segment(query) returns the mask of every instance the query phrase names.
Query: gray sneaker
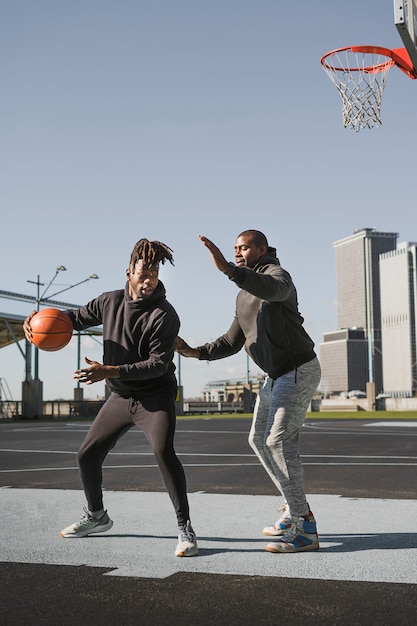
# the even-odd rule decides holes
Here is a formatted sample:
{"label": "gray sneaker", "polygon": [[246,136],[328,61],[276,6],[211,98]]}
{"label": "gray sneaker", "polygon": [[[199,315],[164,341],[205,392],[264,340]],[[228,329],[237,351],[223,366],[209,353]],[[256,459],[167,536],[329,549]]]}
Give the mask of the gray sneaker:
{"label": "gray sneaker", "polygon": [[191,521],[187,521],[186,525],[180,530],[178,537],[178,544],[175,553],[176,556],[183,557],[189,557],[194,556],[198,554],[198,547],[195,533],[191,525]]}
{"label": "gray sneaker", "polygon": [[60,532],[60,536],[64,538],[79,538],[87,536],[91,534],[102,533],[107,531],[113,526],[113,522],[109,517],[106,510],[98,520],[92,516],[86,508],[84,508],[85,515],[81,520],[67,527]]}

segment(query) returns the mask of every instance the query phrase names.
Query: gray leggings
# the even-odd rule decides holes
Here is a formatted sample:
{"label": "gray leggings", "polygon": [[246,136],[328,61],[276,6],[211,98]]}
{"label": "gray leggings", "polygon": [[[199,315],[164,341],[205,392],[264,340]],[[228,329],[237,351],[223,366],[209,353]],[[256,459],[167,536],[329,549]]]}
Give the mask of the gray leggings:
{"label": "gray leggings", "polygon": [[317,358],[298,367],[296,373],[292,371],[274,380],[266,376],[264,384],[260,390],[256,401],[253,420],[249,436],[249,442],[270,477],[287,502],[292,515],[301,516],[308,514],[308,506],[304,490],[303,470],[299,452],[299,434],[311,399],[320,382],[321,371],[319,362]]}
{"label": "gray leggings", "polygon": [[168,394],[154,395],[140,401],[121,397],[113,392],[95,418],[81,446],[77,456],[82,484],[90,511],[97,511],[103,508],[102,480],[102,465],[108,453],[125,433],[135,425],[143,431],[153,451],[166,487],[174,507],[179,525],[185,524],[189,518],[189,508],[186,490],[186,479],[182,465],[175,452],[173,444],[176,420],[174,398]]}

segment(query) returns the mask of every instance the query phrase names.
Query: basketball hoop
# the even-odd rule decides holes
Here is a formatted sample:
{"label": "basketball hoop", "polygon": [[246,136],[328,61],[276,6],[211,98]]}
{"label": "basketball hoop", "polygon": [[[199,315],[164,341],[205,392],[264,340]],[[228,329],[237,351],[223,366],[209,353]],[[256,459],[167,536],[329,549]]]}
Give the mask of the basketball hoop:
{"label": "basketball hoop", "polygon": [[414,80],[417,76],[405,47],[392,50],[377,46],[352,46],[331,51],[321,57],[321,63],[325,71],[336,87],[342,99],[342,106],[343,124],[345,128],[351,128],[357,132],[362,128],[373,128],[381,125],[380,113],[382,97],[390,69],[395,65]]}

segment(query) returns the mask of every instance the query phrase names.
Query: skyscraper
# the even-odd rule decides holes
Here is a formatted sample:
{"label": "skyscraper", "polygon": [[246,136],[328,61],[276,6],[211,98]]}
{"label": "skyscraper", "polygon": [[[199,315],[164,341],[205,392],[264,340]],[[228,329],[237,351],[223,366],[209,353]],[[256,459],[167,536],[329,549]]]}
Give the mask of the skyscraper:
{"label": "skyscraper", "polygon": [[417,391],[417,349],[416,326],[417,272],[417,243],[400,243],[395,250],[382,254],[380,260],[382,351],[383,377],[384,391],[394,397],[413,397]]}
{"label": "skyscraper", "polygon": [[381,340],[381,315],[379,258],[381,254],[395,249],[399,233],[379,232],[371,228],[356,230],[353,235],[337,241],[333,244],[336,254],[337,321],[339,331],[325,334],[320,349],[320,357],[322,368],[322,390],[339,393],[359,389],[365,392],[367,383],[375,383],[375,390],[378,394],[383,388]]}

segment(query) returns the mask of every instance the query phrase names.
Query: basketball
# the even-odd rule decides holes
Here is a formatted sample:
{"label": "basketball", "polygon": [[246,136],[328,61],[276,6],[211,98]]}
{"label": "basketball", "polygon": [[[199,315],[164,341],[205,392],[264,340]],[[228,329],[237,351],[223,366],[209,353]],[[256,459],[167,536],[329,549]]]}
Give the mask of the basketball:
{"label": "basketball", "polygon": [[63,311],[53,308],[46,308],[39,311],[31,318],[30,323],[32,334],[32,343],[41,350],[48,351],[56,351],[61,349],[67,345],[72,338],[73,330],[73,326],[71,320]]}

